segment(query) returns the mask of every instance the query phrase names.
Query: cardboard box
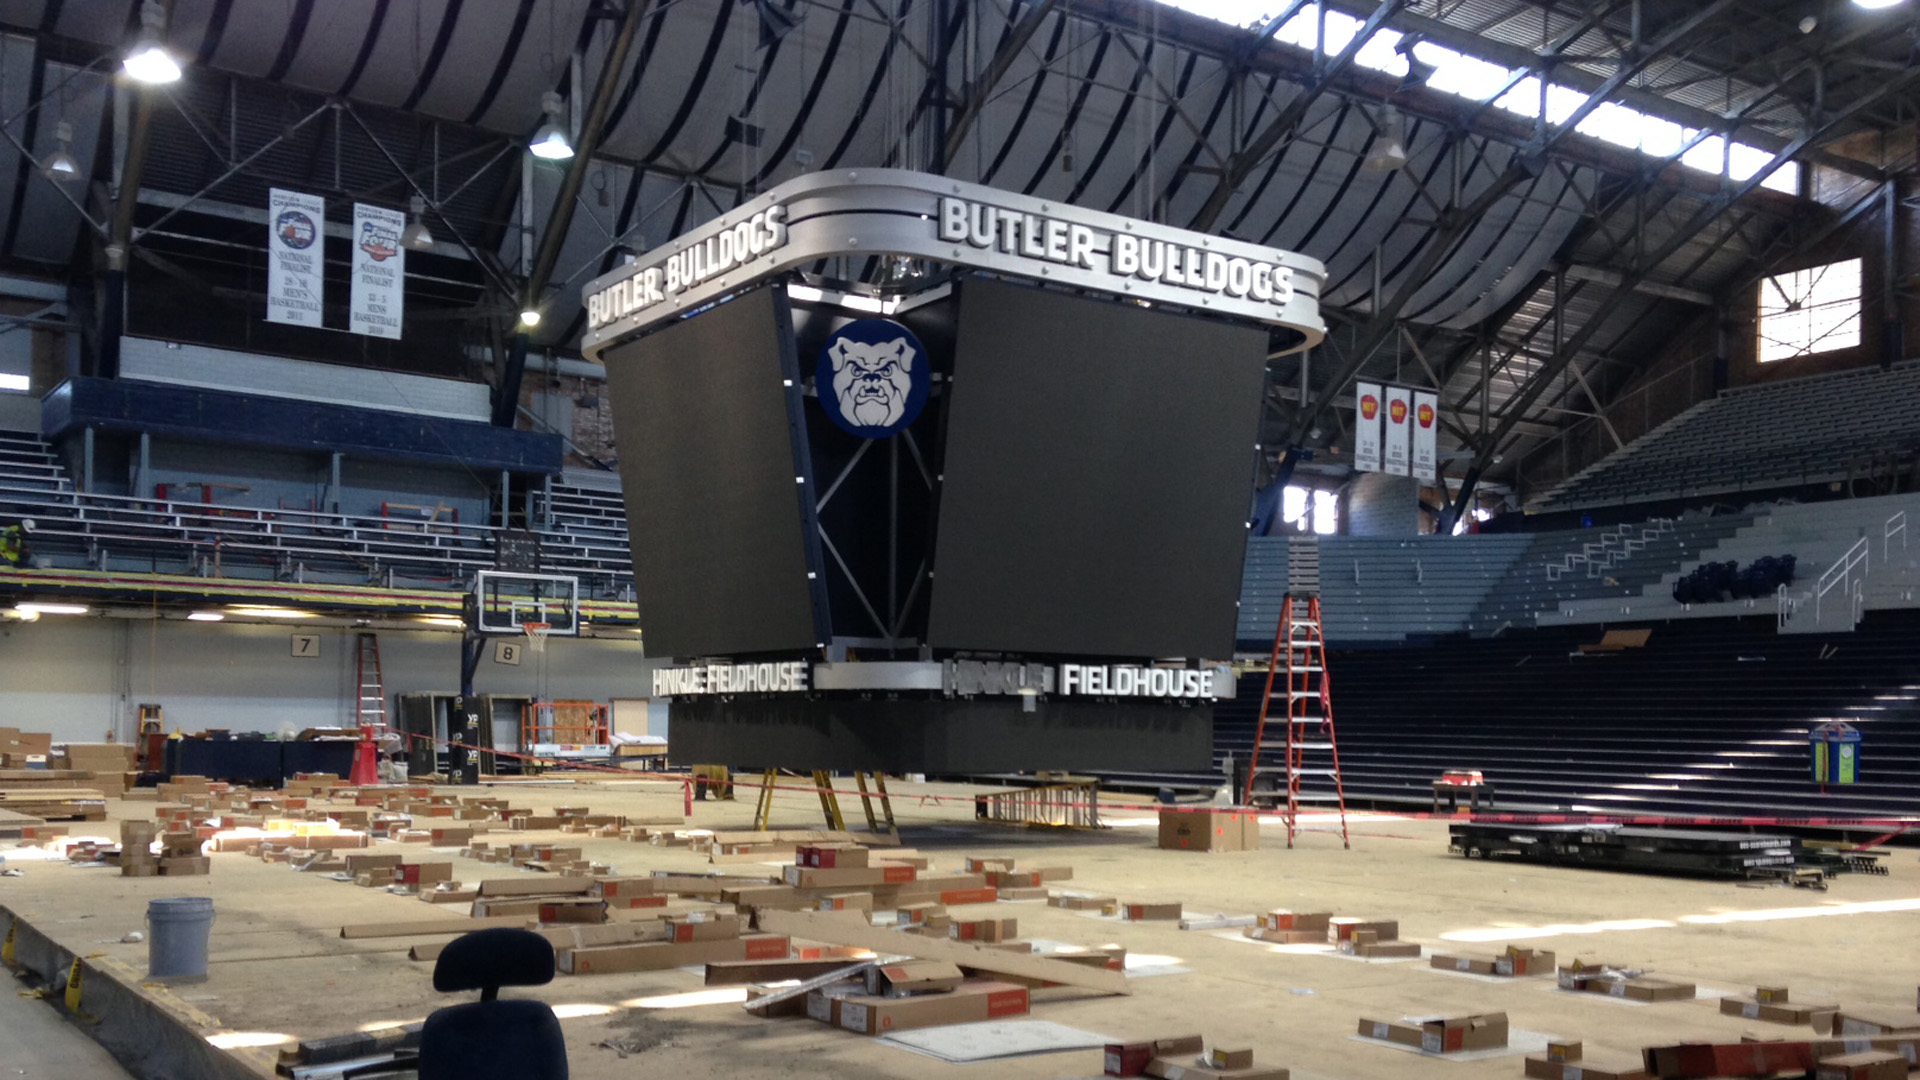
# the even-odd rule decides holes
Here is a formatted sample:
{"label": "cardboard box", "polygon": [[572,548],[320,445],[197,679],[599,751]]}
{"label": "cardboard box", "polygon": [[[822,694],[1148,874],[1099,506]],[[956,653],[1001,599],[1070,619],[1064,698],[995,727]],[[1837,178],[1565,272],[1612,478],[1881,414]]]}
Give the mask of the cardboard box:
{"label": "cardboard box", "polygon": [[790,886],[811,889],[833,889],[856,886],[871,886],[914,882],[918,871],[909,865],[883,865],[866,867],[816,869],[796,865],[783,868],[783,881]]}
{"label": "cardboard box", "polygon": [[1211,809],[1190,809],[1162,807],[1159,812],[1158,847],[1168,850],[1222,852],[1257,850],[1259,838],[1257,816],[1253,811],[1218,811]]}
{"label": "cardboard box", "polygon": [[866,970],[866,987],[868,995],[888,997],[912,993],[948,992],[957,989],[963,982],[965,977],[959,966],[943,961],[907,961],[882,965]]}
{"label": "cardboard box", "polygon": [[1523,1075],[1541,1080],[1650,1080],[1644,1069],[1633,1065],[1605,1067],[1589,1062],[1555,1062],[1542,1055],[1530,1055],[1525,1059]]}
{"label": "cardboard box", "polygon": [[1880,1051],[1867,1051],[1828,1058],[1819,1062],[1815,1074],[1816,1080],[1906,1080],[1908,1073],[1907,1059],[1898,1054]]}
{"label": "cardboard box", "polygon": [[1362,1018],[1358,1025],[1358,1034],[1365,1037],[1418,1047],[1422,1045],[1425,1033],[1420,1025]]}
{"label": "cardboard box", "polygon": [[997,898],[1002,901],[1014,902],[1019,901],[1044,901],[1049,898],[1047,888],[1037,886],[1035,887],[1000,887],[997,891]]}
{"label": "cardboard box", "polygon": [[813,905],[816,910],[827,911],[858,911],[871,913],[873,909],[873,898],[870,892],[828,894],[818,898]]}
{"label": "cardboard box", "polygon": [[1083,892],[1054,892],[1049,895],[1049,906],[1070,910],[1101,910],[1107,905],[1116,904],[1117,900],[1113,897]]}
{"label": "cardboard box", "polygon": [[986,883],[1000,890],[1011,888],[1032,888],[1042,885],[1042,880],[1038,873],[1025,871],[996,871],[985,872]]}
{"label": "cardboard box", "polygon": [[1123,904],[1122,911],[1123,917],[1130,921],[1177,921],[1183,916],[1183,907],[1181,903],[1130,903]]}
{"label": "cardboard box", "polygon": [[1558,1063],[1575,1062],[1581,1060],[1583,1052],[1583,1045],[1580,1041],[1566,1040],[1549,1040],[1545,1057],[1548,1061]]}
{"label": "cardboard box", "polygon": [[1214,1069],[1196,1060],[1182,1056],[1175,1058],[1156,1057],[1148,1066],[1146,1075],[1170,1080],[1289,1080],[1290,1070],[1279,1067],[1252,1067],[1236,1070]]}
{"label": "cardboard box", "polygon": [[1237,1070],[1253,1068],[1253,1050],[1249,1047],[1230,1047],[1208,1044],[1203,1057],[1203,1062],[1209,1069],[1224,1070]]}
{"label": "cardboard box", "polygon": [[604,877],[593,880],[589,887],[589,894],[609,898],[619,898],[657,895],[656,879],[651,877]]}
{"label": "cardboard box", "polygon": [[1430,966],[1437,969],[1485,975],[1492,975],[1496,973],[1497,959],[1489,957],[1478,957],[1465,955],[1437,953],[1430,957]]}
{"label": "cardboard box", "polygon": [[995,919],[955,920],[948,927],[948,937],[954,940],[988,943],[1003,943],[1017,937],[1017,920],[1012,918]]}
{"label": "cardboard box", "polygon": [[1757,1001],[1768,1004],[1782,1005],[1789,1003],[1789,988],[1784,986],[1760,986],[1755,989],[1753,997]]}
{"label": "cardboard box", "polygon": [[854,844],[799,845],[796,849],[796,864],[804,867],[823,869],[858,868],[870,868],[870,854],[867,848]]}
{"label": "cardboard box", "polygon": [[1731,1015],[1773,1023],[1797,1025],[1813,1023],[1815,1013],[1837,1013],[1836,1007],[1799,1004],[1775,1004],[1744,997],[1729,996],[1720,999],[1720,1012],[1725,1015]]}
{"label": "cardboard box", "polygon": [[1372,941],[1351,941],[1342,943],[1340,951],[1365,959],[1391,959],[1410,958],[1417,959],[1421,954],[1422,948],[1418,943],[1395,941],[1384,942]]}
{"label": "cardboard box", "polygon": [[1694,1000],[1697,992],[1695,984],[1682,983],[1646,978],[1640,978],[1612,984],[1607,992],[1613,996],[1634,1000],[1654,1002],[1663,1001]]}
{"label": "cardboard box", "polygon": [[1555,954],[1550,951],[1520,948],[1509,945],[1504,955],[1496,960],[1495,975],[1514,977],[1524,977],[1544,974],[1553,970],[1556,962]]}
{"label": "cardboard box", "polygon": [[1392,941],[1398,939],[1398,925],[1396,920],[1343,917],[1337,917],[1329,920],[1329,927],[1326,940],[1337,943],[1348,940],[1357,931],[1373,932],[1377,941]]}
{"label": "cardboard box", "polygon": [[1111,1077],[1139,1077],[1145,1075],[1145,1069],[1154,1058],[1154,1047],[1152,1042],[1135,1042],[1131,1043],[1107,1043],[1104,1050],[1104,1075]]}
{"label": "cardboard box", "polygon": [[670,940],[679,943],[733,939],[741,936],[740,923],[737,918],[730,917],[717,919],[670,918],[666,920],[669,927]]}
{"label": "cardboard box", "polygon": [[1818,1033],[1845,1036],[1877,1035],[1920,1028],[1920,1019],[1886,1016],[1872,1017],[1842,1011],[1816,1013],[1811,1020],[1812,1025]]}
{"label": "cardboard box", "polygon": [[164,858],[159,861],[160,873],[165,876],[206,875],[210,873],[211,863],[210,856],[187,856]]}
{"label": "cardboard box", "polygon": [[519,877],[482,880],[477,887],[482,896],[586,895],[592,887],[593,879],[585,877],[545,874],[532,874]]}
{"label": "cardboard box", "polygon": [[1028,1014],[1030,993],[1026,987],[987,980],[967,980],[951,992],[892,998],[863,995],[840,999],[838,1027],[865,1034],[880,1034],[923,1027],[974,1022]]}
{"label": "cardboard box", "polygon": [[1422,1049],[1433,1054],[1504,1047],[1508,1041],[1508,1022],[1505,1013],[1489,1013],[1431,1020],[1422,1023]]}
{"label": "cardboard box", "polygon": [[560,970],[576,975],[659,970],[726,960],[765,960],[786,958],[790,950],[788,938],[776,935],[758,935],[720,940],[684,942],[650,942],[560,949],[558,957]]}
{"label": "cardboard box", "polygon": [[1259,917],[1258,928],[1279,931],[1317,931],[1323,941],[1333,916],[1330,912],[1295,912],[1283,909],[1276,909]]}
{"label": "cardboard box", "polygon": [[990,871],[1010,871],[1015,867],[1016,859],[1012,857],[967,857],[962,864],[967,873],[983,874]]}

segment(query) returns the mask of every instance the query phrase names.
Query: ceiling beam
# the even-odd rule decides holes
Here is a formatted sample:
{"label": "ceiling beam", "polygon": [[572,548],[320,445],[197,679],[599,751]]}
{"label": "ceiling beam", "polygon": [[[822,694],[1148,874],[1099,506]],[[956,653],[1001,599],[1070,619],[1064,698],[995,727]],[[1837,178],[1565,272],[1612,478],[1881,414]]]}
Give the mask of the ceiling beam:
{"label": "ceiling beam", "polygon": [[965,101],[948,130],[938,171],[944,171],[964,146],[966,136],[994,91],[1057,4],[1059,0],[1039,0],[1012,30],[979,77],[969,84]]}

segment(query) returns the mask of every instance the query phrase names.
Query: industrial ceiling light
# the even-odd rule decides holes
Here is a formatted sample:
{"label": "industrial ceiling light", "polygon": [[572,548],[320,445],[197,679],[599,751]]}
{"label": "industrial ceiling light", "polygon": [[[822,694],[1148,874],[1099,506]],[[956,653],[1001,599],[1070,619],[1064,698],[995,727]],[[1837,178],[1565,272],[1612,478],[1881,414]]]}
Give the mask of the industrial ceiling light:
{"label": "industrial ceiling light", "polygon": [[410,219],[401,236],[402,245],[408,249],[417,250],[431,249],[434,245],[434,239],[424,220],[425,208],[425,199],[417,195],[412,198]]}
{"label": "industrial ceiling light", "polygon": [[188,621],[209,622],[215,622],[224,621],[225,615],[219,612],[205,611],[194,611],[187,615]]}
{"label": "industrial ceiling light", "polygon": [[1383,110],[1378,126],[1379,134],[1375,144],[1377,148],[1364,160],[1364,167],[1370,171],[1393,172],[1405,167],[1409,159],[1405,146],[1404,119],[1399,110],[1390,105]]}
{"label": "industrial ceiling light", "polygon": [[144,0],[141,9],[142,28],[123,62],[123,68],[127,75],[139,82],[151,85],[173,83],[182,77],[182,68],[165,47],[163,37],[167,19],[166,9],[160,0]]}
{"label": "industrial ceiling light", "polygon": [[1875,10],[1890,8],[1904,2],[1904,0],[1853,0],[1854,5],[1864,9]]}
{"label": "industrial ceiling light", "polygon": [[547,120],[536,132],[529,144],[529,151],[541,159],[557,161],[571,159],[575,152],[565,127],[564,104],[560,94],[550,91],[543,95],[543,110]]}
{"label": "industrial ceiling light", "polygon": [[69,151],[72,134],[71,124],[63,120],[57,124],[55,138],[59,146],[44,164],[42,170],[45,176],[54,181],[63,183],[77,179],[80,174],[79,165]]}
{"label": "industrial ceiling light", "polygon": [[521,311],[519,315],[519,322],[522,327],[530,329],[538,326],[541,321],[541,312],[537,309],[530,306]]}
{"label": "industrial ceiling light", "polygon": [[33,602],[17,604],[17,610],[37,614],[85,615],[90,610],[88,606],[76,604],[46,603]]}

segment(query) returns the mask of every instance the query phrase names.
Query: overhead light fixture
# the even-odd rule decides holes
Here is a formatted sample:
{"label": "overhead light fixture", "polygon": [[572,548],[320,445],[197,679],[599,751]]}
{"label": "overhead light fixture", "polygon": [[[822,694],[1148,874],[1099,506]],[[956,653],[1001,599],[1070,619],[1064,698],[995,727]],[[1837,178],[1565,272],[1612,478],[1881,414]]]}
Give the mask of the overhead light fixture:
{"label": "overhead light fixture", "polygon": [[88,613],[90,609],[87,605],[72,604],[27,602],[16,604],[17,611],[38,614],[84,615]]}
{"label": "overhead light fixture", "polygon": [[1370,171],[1383,172],[1393,172],[1404,168],[1408,162],[1408,154],[1405,147],[1404,118],[1398,109],[1390,105],[1384,108],[1377,128],[1379,133],[1375,143],[1376,149],[1364,160],[1364,167]]}
{"label": "overhead light fixture", "polygon": [[424,219],[426,207],[424,198],[416,194],[411,201],[409,222],[403,230],[401,240],[403,247],[414,250],[424,250],[433,248],[435,241]]}
{"label": "overhead light fixture", "polygon": [[226,616],[222,613],[209,611],[193,611],[187,617],[188,621],[209,622],[215,622],[224,621]]}
{"label": "overhead light fixture", "polygon": [[70,152],[72,133],[71,125],[63,119],[57,124],[55,138],[58,146],[54,153],[47,159],[42,168],[44,175],[56,182],[67,182],[77,179],[80,174],[79,165]]}
{"label": "overhead light fixture", "polygon": [[550,91],[543,95],[543,111],[547,119],[529,142],[529,151],[538,158],[557,161],[571,159],[575,152],[566,130],[564,101],[558,93]]}
{"label": "overhead light fixture", "polygon": [[138,82],[151,85],[168,84],[179,80],[183,74],[180,65],[166,49],[163,38],[167,17],[166,9],[160,0],[144,0],[141,7],[141,29],[123,62],[123,68],[127,75]]}
{"label": "overhead light fixture", "polygon": [[295,609],[267,606],[232,606],[227,610],[236,617],[249,618],[292,619],[304,619],[316,617],[315,613]]}
{"label": "overhead light fixture", "polygon": [[1903,0],[1853,0],[1854,5],[1867,10],[1878,10],[1893,7],[1905,1]]}
{"label": "overhead light fixture", "polygon": [[522,310],[519,315],[519,322],[521,326],[529,329],[538,326],[541,321],[541,312],[531,306]]}

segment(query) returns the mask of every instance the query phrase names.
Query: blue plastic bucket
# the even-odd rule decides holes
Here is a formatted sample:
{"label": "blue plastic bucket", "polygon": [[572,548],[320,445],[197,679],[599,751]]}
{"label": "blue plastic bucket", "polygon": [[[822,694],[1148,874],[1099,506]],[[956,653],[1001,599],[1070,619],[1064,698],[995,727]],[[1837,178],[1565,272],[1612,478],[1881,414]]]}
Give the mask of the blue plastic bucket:
{"label": "blue plastic bucket", "polygon": [[147,911],[149,955],[149,978],[179,981],[197,981],[207,978],[210,931],[214,916],[214,906],[211,897],[172,897],[151,899]]}

